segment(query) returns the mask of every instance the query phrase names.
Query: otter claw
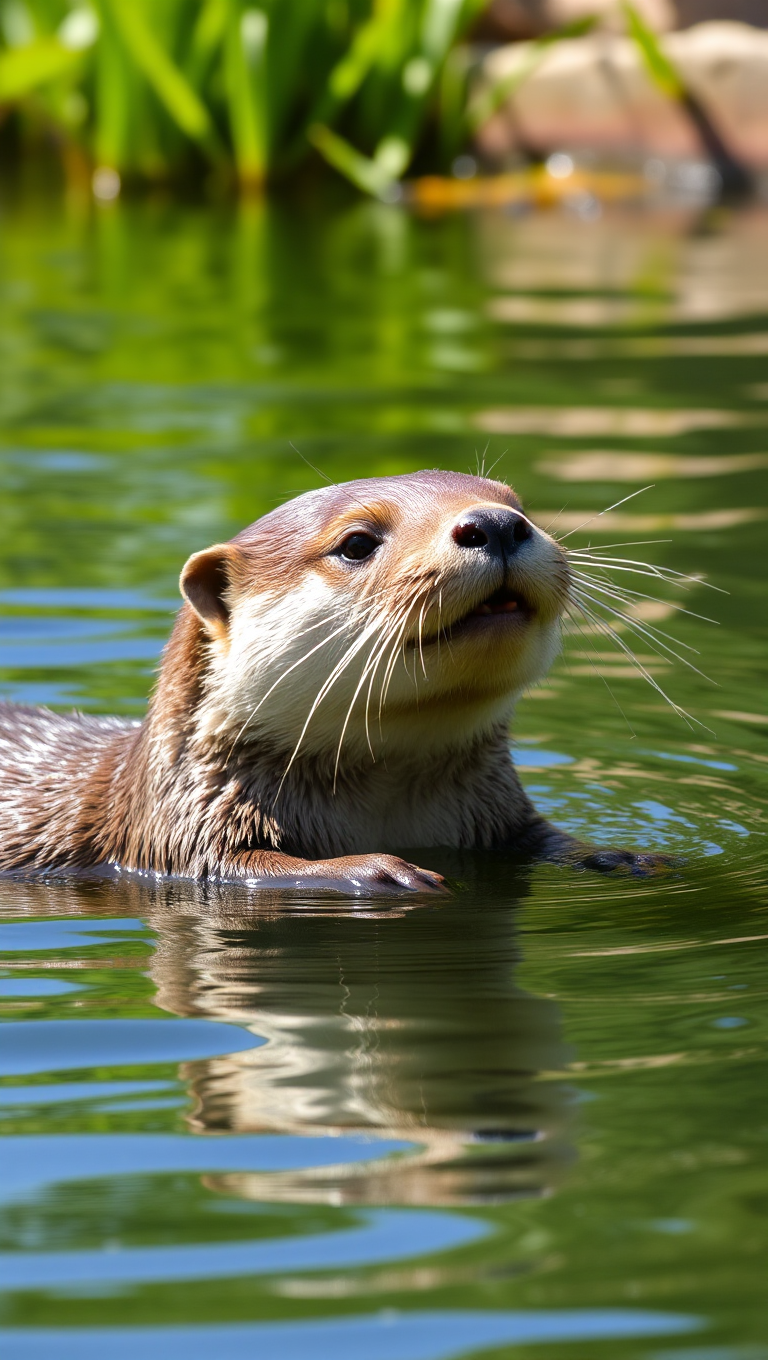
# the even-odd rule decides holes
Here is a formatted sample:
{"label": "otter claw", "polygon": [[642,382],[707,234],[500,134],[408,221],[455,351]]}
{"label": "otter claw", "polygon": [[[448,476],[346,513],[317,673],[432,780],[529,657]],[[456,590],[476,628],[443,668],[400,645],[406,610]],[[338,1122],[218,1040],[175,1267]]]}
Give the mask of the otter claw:
{"label": "otter claw", "polygon": [[407,894],[446,895],[450,892],[442,875],[412,864],[396,856],[371,854],[308,862],[283,860],[282,866],[277,855],[265,872],[248,872],[244,879],[250,887],[281,892],[362,899],[401,896]]}
{"label": "otter claw", "polygon": [[650,877],[659,875],[674,867],[677,862],[674,858],[663,854],[627,851],[612,849],[598,849],[584,856],[581,861],[581,866],[603,874],[618,872],[628,873],[635,877]]}
{"label": "otter claw", "polygon": [[359,861],[349,866],[348,875],[351,889],[355,895],[387,896],[407,893],[436,894],[445,895],[449,891],[441,874],[421,868],[395,856],[361,856]]}

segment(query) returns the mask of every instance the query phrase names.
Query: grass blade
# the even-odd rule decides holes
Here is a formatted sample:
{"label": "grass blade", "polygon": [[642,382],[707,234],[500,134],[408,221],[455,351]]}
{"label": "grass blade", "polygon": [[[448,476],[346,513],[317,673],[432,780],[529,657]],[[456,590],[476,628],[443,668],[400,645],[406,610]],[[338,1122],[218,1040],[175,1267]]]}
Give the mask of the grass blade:
{"label": "grass blade", "polygon": [[383,193],[389,185],[398,179],[406,167],[410,156],[410,148],[398,139],[383,138],[374,157],[370,158],[358,151],[346,140],[326,126],[315,123],[308,131],[308,138],[328,163],[364,192],[377,196]]}
{"label": "grass blade", "polygon": [[669,98],[680,100],[684,97],[685,87],[676,69],[664,52],[655,33],[645,22],[631,3],[623,3],[623,9],[626,16],[629,34],[638,48],[650,77],[659,89]]}
{"label": "grass blade", "polygon": [[261,186],[266,178],[268,157],[266,86],[266,52],[268,33],[268,18],[264,10],[252,9],[241,10],[232,3],[226,35],[226,78],[230,125],[238,174],[241,183],[255,187]]}
{"label": "grass blade", "polygon": [[156,38],[136,0],[125,3],[121,0],[102,0],[126,49],[176,124],[191,139],[209,148],[214,140],[214,128],[209,112],[185,77]]}
{"label": "grass blade", "polygon": [[191,84],[198,88],[203,78],[207,73],[225,38],[229,8],[229,0],[205,0],[194,26],[192,34],[190,54],[187,67],[187,73]]}
{"label": "grass blade", "polygon": [[0,52],[0,100],[7,102],[18,100],[40,87],[75,71],[82,60],[82,52],[66,48],[58,39],[42,37],[27,45]]}

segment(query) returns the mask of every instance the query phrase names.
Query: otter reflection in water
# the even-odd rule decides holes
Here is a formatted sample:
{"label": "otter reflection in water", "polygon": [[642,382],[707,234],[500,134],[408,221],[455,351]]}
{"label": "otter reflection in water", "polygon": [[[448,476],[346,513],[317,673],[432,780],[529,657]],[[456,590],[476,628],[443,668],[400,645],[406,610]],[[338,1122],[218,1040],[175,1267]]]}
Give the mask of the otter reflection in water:
{"label": "otter reflection in water", "polygon": [[[186,884],[182,892],[164,889],[162,909],[150,915],[160,939],[152,968],[157,1004],[179,1016],[197,1016],[237,1023],[268,1040],[264,1046],[227,1056],[186,1063],[180,1068],[195,1100],[189,1126],[198,1133],[368,1134],[372,1137],[370,1160],[337,1166],[271,1173],[233,1173],[206,1177],[211,1188],[248,1198],[335,1203],[456,1204],[546,1192],[556,1186],[571,1155],[567,1137],[568,1093],[555,1074],[567,1063],[556,1004],[523,991],[514,980],[520,950],[508,884],[503,899],[478,892],[434,905],[365,912],[263,910],[244,916],[241,893],[208,892],[195,911]],[[412,1146],[402,1155],[378,1156],[376,1138],[404,1140]]]}

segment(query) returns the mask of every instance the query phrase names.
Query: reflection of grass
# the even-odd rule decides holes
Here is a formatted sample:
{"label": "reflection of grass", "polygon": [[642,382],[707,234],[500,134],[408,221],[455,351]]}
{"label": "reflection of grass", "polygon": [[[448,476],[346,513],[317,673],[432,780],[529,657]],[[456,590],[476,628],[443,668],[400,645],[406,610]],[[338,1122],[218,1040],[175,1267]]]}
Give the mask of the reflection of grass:
{"label": "reflection of grass", "polygon": [[[104,0],[74,8],[64,0],[0,0],[0,101],[17,107],[23,139],[50,132],[65,148],[65,162],[76,171],[92,162],[127,178],[164,179],[202,163],[251,187],[295,169],[314,147],[363,189],[378,192],[407,168],[438,87],[447,56],[482,4],[478,0],[294,0],[288,8],[269,0],[257,7],[238,0]],[[120,182],[107,176],[98,181],[104,196],[113,196]],[[350,128],[358,151],[345,139]]]}

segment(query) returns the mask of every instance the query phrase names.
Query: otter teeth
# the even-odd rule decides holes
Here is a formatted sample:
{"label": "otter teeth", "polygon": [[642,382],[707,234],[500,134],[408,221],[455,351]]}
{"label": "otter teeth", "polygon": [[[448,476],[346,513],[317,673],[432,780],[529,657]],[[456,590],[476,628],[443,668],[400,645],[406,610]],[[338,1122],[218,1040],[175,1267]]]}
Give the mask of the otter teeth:
{"label": "otter teeth", "polygon": [[477,615],[487,615],[512,612],[518,609],[518,601],[515,599],[511,599],[492,606],[486,602],[482,603],[472,612]]}

